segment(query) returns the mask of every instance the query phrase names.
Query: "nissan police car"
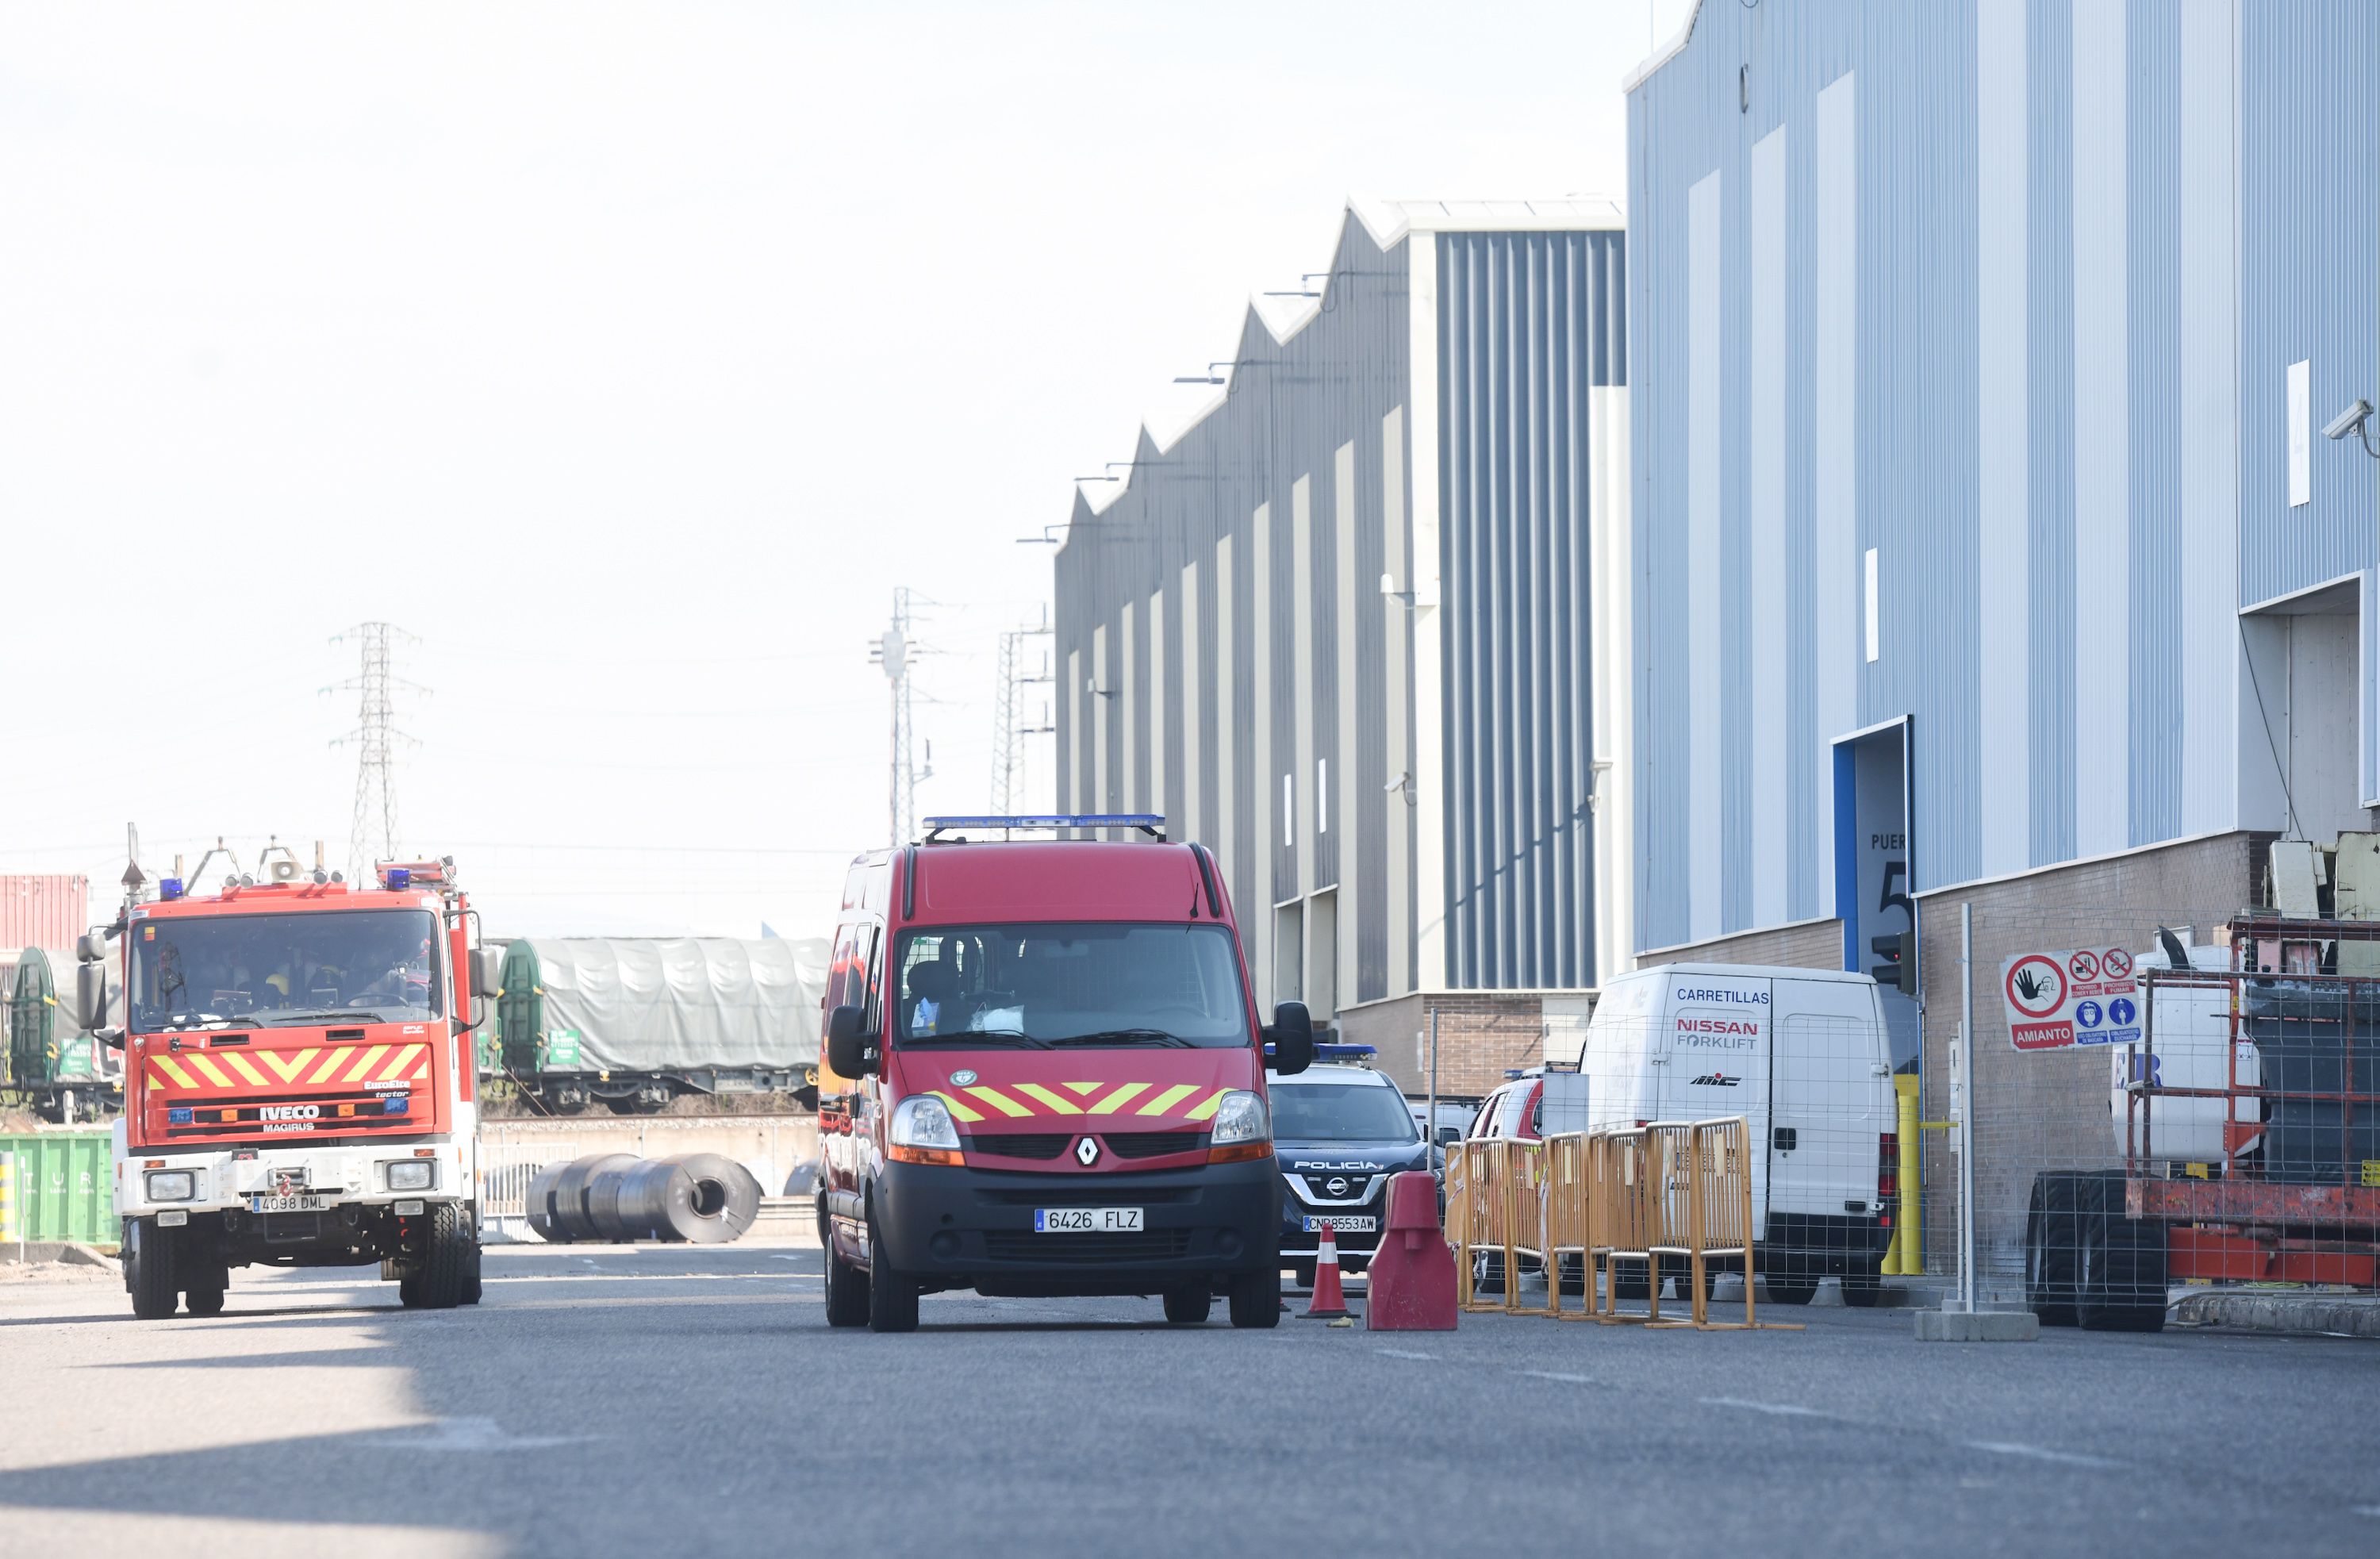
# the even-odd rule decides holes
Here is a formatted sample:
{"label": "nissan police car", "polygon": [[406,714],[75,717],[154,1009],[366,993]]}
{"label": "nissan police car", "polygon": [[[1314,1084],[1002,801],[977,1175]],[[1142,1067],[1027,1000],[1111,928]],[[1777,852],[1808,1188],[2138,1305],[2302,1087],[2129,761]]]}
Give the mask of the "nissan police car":
{"label": "nissan police car", "polygon": [[1401,1091],[1390,1078],[1367,1068],[1372,1045],[1317,1044],[1317,1065],[1294,1076],[1267,1075],[1277,1160],[1286,1188],[1280,1244],[1282,1265],[1294,1268],[1299,1287],[1312,1285],[1322,1227],[1333,1229],[1342,1270],[1363,1272],[1380,1240],[1390,1176],[1402,1171],[1433,1169],[1432,1156]]}

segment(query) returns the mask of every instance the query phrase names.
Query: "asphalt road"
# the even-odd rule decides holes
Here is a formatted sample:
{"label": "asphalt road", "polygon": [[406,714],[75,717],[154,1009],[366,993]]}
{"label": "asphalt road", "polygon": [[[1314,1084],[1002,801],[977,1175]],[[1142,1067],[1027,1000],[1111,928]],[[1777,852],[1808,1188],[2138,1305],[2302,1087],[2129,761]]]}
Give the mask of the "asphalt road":
{"label": "asphalt road", "polygon": [[9,1429],[0,1439],[0,1553],[335,1554],[888,1553],[1569,1553],[2356,1554],[2380,1553],[2380,1354],[2371,1343],[2200,1334],[2136,1338],[2053,1332],[2037,1345],[1917,1345],[1907,1312],[1807,1309],[1805,1331],[1706,1334],[1469,1316],[1456,1334],[1372,1334],[1286,1317],[1277,1333],[1166,1328],[1155,1301],[1001,1301],[929,1296],[919,1334],[890,1338],[826,1329],[813,1248],[494,1250],[479,1309],[407,1314],[390,1287],[339,1273],[238,1275],[223,1318],[137,1323],[113,1274],[57,1269],[0,1280],[0,1367]]}

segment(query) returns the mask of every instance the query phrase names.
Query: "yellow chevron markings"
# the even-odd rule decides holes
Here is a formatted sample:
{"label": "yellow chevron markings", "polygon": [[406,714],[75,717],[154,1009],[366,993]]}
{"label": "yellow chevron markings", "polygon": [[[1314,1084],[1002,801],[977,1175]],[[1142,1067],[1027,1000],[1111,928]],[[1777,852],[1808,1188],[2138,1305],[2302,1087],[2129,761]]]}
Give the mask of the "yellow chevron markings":
{"label": "yellow chevron markings", "polygon": [[382,1044],[371,1047],[356,1065],[346,1073],[343,1081],[357,1082],[370,1075],[372,1069],[392,1047]]}
{"label": "yellow chevron markings", "polygon": [[927,1090],[930,1095],[941,1101],[956,1119],[962,1122],[978,1122],[984,1118],[981,1114],[946,1092],[939,1090]]}
{"label": "yellow chevron markings", "polygon": [[199,1072],[218,1088],[227,1088],[232,1086],[231,1080],[205,1054],[186,1052],[185,1057],[192,1070]]}
{"label": "yellow chevron markings", "polygon": [[1071,1115],[1084,1113],[1080,1106],[1040,1085],[1027,1082],[1013,1085],[1021,1092],[1042,1103],[1057,1114]]}
{"label": "yellow chevron markings", "polygon": [[170,1078],[184,1090],[191,1090],[198,1087],[192,1078],[166,1057],[162,1055],[152,1055],[149,1058],[152,1067]]}
{"label": "yellow chevron markings", "polygon": [[1185,1118],[1196,1121],[1210,1120],[1217,1113],[1220,1101],[1230,1090],[1219,1090],[1187,1113]]}
{"label": "yellow chevron markings", "polygon": [[1194,1085],[1176,1085],[1169,1088],[1136,1112],[1141,1116],[1161,1115],[1168,1113],[1184,1098],[1197,1091]]}
{"label": "yellow chevron markings", "polygon": [[259,1087],[269,1086],[264,1074],[252,1065],[245,1055],[236,1052],[226,1054],[224,1058],[225,1062],[252,1086]]}
{"label": "yellow chevron markings", "polygon": [[1089,1108],[1090,1114],[1104,1114],[1115,1112],[1150,1086],[1146,1083],[1126,1083],[1119,1087],[1111,1093]]}
{"label": "yellow chevron markings", "polygon": [[259,1053],[260,1058],[277,1074],[284,1083],[296,1082],[299,1075],[313,1058],[314,1053],[311,1049],[286,1052],[266,1051]]}
{"label": "yellow chevron markings", "polygon": [[309,1079],[310,1083],[319,1085],[326,1081],[345,1062],[354,1052],[336,1049],[326,1049],[323,1053],[324,1060]]}
{"label": "yellow chevron markings", "polygon": [[1075,1091],[1078,1096],[1087,1097],[1103,1086],[1100,1082],[1067,1082],[1063,1086]]}
{"label": "yellow chevron markings", "polygon": [[991,1087],[978,1085],[970,1087],[965,1090],[1012,1117],[1026,1117],[1031,1115],[1032,1111],[1017,1103]]}
{"label": "yellow chevron markings", "polygon": [[378,1080],[405,1080],[416,1060],[426,1052],[426,1046],[419,1042],[403,1047],[396,1054],[378,1074]]}
{"label": "yellow chevron markings", "polygon": [[417,1061],[412,1073],[412,1080],[426,1080],[430,1074],[430,1056],[427,1045],[418,1045],[413,1047],[417,1054]]}

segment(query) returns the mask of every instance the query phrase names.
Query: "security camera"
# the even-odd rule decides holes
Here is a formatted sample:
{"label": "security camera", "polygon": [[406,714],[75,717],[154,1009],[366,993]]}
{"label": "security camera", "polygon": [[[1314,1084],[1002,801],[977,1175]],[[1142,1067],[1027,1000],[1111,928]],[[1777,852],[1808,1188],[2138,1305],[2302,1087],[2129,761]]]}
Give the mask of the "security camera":
{"label": "security camera", "polygon": [[2324,437],[2332,440],[2339,440],[2357,431],[2358,427],[2373,415],[2374,408],[2365,399],[2358,398],[2328,423],[2323,430]]}

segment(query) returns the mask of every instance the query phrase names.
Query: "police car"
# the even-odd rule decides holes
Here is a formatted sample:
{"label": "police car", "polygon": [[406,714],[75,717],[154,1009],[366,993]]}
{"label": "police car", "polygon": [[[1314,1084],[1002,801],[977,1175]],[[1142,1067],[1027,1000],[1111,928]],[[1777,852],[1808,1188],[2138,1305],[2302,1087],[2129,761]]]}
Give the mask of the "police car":
{"label": "police car", "polygon": [[1398,1087],[1388,1078],[1368,1068],[1371,1045],[1323,1043],[1316,1046],[1317,1064],[1300,1075],[1267,1077],[1277,1161],[1286,1187],[1280,1246],[1282,1265],[1294,1268],[1299,1287],[1312,1285],[1321,1230],[1326,1224],[1333,1230],[1342,1269],[1362,1272],[1380,1241],[1389,1178],[1398,1172],[1433,1168],[1431,1154]]}

